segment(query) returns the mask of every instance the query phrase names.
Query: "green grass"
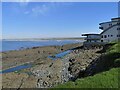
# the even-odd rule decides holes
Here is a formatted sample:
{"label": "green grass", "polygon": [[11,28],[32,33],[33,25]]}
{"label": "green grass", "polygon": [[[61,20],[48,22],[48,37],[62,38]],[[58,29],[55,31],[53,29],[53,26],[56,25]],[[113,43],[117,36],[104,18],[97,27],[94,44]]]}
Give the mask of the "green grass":
{"label": "green grass", "polygon": [[120,42],[117,42],[117,43],[112,46],[112,47],[107,50],[107,54],[109,51],[109,53],[113,53],[118,52],[119,54],[120,50]]}
{"label": "green grass", "polygon": [[108,61],[107,62],[105,62],[106,65],[107,63],[108,62],[109,62],[110,66],[107,66],[109,67],[113,66],[111,67],[120,67],[120,42],[119,42],[115,44],[106,51],[107,55],[106,53],[105,59],[107,59],[104,61]]}
{"label": "green grass", "polygon": [[99,74],[97,74],[93,76],[85,77],[87,78],[78,79],[74,82],[71,81],[57,86],[54,88],[118,88],[118,70],[120,70],[120,68],[114,68],[110,70]]}
{"label": "green grass", "polygon": [[120,42],[117,42],[117,43],[113,45],[109,48],[106,50],[106,54],[100,58],[102,59],[98,61],[100,62],[97,64],[97,68],[93,71],[96,72],[94,76],[89,76],[84,78],[78,79],[74,82],[70,81],[66,83],[62,84],[59,85],[54,88],[118,88],[118,81],[119,83],[118,79],[119,81],[118,76],[120,79],[118,72],[119,70],[120,72]]}

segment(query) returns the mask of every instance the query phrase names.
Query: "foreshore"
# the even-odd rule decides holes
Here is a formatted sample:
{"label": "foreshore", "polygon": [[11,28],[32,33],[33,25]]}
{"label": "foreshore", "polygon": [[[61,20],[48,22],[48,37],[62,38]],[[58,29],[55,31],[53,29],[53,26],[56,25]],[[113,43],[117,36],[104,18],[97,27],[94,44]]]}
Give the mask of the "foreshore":
{"label": "foreshore", "polygon": [[[72,48],[81,46],[83,44],[81,43],[77,43],[73,44],[68,44],[61,46],[43,46],[37,47],[27,48],[23,50],[13,50],[0,53],[2,54],[2,69],[6,69],[14,66],[20,65],[26,63],[33,62],[37,62],[38,60],[41,61],[45,61],[49,60],[47,61],[51,60],[50,61],[52,60],[48,59],[48,56],[54,55],[56,54]],[[44,60],[45,59],[46,59],[48,60]]]}
{"label": "foreshore", "polygon": [[14,72],[3,74],[3,78],[2,83],[3,88],[42,88],[53,87],[56,85],[69,81],[69,80],[77,78],[80,73],[82,73],[90,63],[101,55],[102,54],[97,53],[95,53],[101,49],[99,48],[98,48],[86,50],[82,48],[78,48],[78,49],[72,51],[72,52],[65,56],[56,60],[51,60],[48,56],[54,55],[58,53],[62,52],[66,50],[82,46],[82,43],[78,43],[74,44],[68,44],[61,46],[52,46],[36,47],[30,48],[23,50],[15,51],[17,50],[5,52],[2,53],[2,69],[7,69],[11,67],[17,66],[22,64],[29,63],[33,64],[33,67]]}

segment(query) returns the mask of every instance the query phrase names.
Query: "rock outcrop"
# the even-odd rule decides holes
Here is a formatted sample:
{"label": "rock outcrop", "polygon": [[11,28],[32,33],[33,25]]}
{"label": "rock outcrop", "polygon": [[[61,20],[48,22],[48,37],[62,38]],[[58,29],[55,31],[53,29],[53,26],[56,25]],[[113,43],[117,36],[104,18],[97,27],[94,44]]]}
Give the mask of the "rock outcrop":
{"label": "rock outcrop", "polygon": [[84,76],[84,73],[86,69],[93,61],[97,60],[97,58],[102,54],[97,53],[95,53],[101,49],[91,49],[87,50],[81,49],[77,49],[75,50],[74,50],[70,53],[62,58],[60,58],[56,60],[52,60],[52,62],[43,64],[41,65],[36,66],[33,68],[32,69],[33,75],[38,78],[36,87],[40,88],[44,88],[53,87],[61,83],[64,83],[70,80],[76,80],[76,79]]}
{"label": "rock outcrop", "polygon": [[[8,88],[44,88],[53,87],[59,84],[64,83],[70,80],[75,80],[78,78],[84,77],[87,70],[88,71],[89,71],[88,66],[91,66],[92,62],[94,62],[96,61],[99,56],[100,58],[101,53],[96,53],[102,49],[96,48],[90,49],[80,48],[72,49],[72,52],[65,56],[56,60],[52,60],[47,56],[54,55],[57,53],[70,49],[70,47],[76,47],[80,45],[78,44],[75,45],[56,46],[44,47],[34,48],[21,51],[15,51],[7,52],[3,54],[3,69],[21,64],[22,63],[31,62],[33,65],[34,66],[30,68],[26,70],[27,69],[25,69],[19,73],[8,73],[4,75],[3,74],[3,79],[2,83],[4,88],[10,87]],[[30,72],[30,75],[26,74],[26,73]]]}

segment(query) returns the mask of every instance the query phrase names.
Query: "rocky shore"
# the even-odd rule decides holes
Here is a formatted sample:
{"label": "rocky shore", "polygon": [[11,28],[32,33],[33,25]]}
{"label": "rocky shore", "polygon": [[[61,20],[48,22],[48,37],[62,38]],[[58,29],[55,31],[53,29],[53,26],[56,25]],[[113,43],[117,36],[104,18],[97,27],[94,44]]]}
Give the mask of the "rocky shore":
{"label": "rocky shore", "polygon": [[[60,46],[56,46],[38,47],[34,47],[30,49],[23,50],[17,51],[3,52],[3,69],[9,68],[10,67],[19,65],[24,63],[31,62],[33,65],[33,67],[26,69],[21,70],[17,72],[7,73],[2,75],[3,77],[2,84],[3,88],[9,88],[7,87],[16,88],[44,88],[53,87],[59,84],[64,83],[70,80],[76,80],[76,78],[79,78],[83,76],[85,71],[89,65],[99,57],[100,57],[101,53],[96,53],[102,49],[103,48],[97,47],[99,48],[94,48],[86,49],[82,47],[82,44],[78,43],[76,44],[72,44]],[[48,56],[57,54],[58,53],[75,47],[79,47],[77,48],[72,50],[72,52],[61,58],[55,59],[57,60],[51,60]],[[15,79],[18,77],[19,77],[19,79]],[[12,83],[13,82],[15,83]]]}

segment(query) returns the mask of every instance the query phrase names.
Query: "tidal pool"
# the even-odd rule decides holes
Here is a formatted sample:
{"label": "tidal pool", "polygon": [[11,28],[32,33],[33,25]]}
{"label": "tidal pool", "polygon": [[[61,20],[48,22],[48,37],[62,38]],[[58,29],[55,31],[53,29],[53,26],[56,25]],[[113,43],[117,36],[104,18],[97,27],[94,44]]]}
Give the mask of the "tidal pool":
{"label": "tidal pool", "polygon": [[30,64],[26,64],[22,65],[14,67],[1,71],[0,70],[0,74],[8,73],[13,72],[24,69],[32,67],[32,65]]}

